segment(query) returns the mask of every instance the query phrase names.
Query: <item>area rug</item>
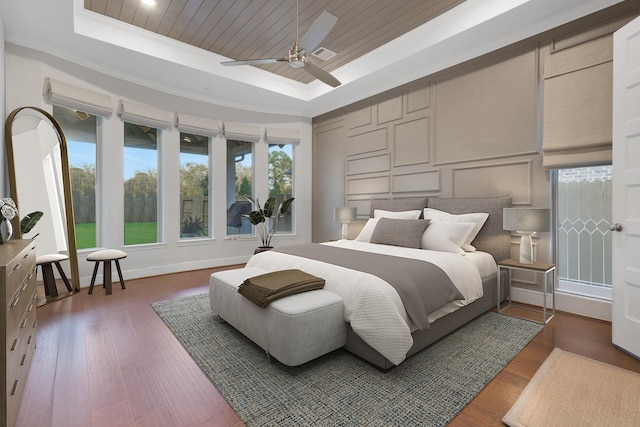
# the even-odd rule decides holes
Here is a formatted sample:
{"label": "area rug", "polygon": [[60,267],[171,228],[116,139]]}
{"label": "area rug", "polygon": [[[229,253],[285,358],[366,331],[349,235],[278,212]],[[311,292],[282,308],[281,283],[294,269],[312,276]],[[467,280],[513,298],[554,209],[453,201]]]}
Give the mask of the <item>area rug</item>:
{"label": "area rug", "polygon": [[640,374],[600,362],[555,348],[531,379],[514,405],[504,417],[503,422],[510,426],[544,427],[561,426],[617,426],[640,426]]}
{"label": "area rug", "polygon": [[154,309],[247,426],[365,426],[404,425],[443,426],[453,419],[506,365],[542,328],[540,324],[491,312],[485,314],[385,373],[344,350],[338,350],[298,367],[288,367],[274,360],[268,361],[264,351],[227,324],[219,322],[210,309],[208,295],[204,294],[151,304]]}

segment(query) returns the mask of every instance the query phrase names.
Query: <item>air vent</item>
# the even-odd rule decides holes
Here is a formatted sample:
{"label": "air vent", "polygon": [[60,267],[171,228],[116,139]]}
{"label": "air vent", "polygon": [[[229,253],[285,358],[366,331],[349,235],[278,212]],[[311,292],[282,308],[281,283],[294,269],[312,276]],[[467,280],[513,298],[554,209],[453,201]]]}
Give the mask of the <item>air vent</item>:
{"label": "air vent", "polygon": [[336,53],[328,49],[323,47],[320,47],[310,54],[311,55],[325,61],[330,59],[336,55]]}

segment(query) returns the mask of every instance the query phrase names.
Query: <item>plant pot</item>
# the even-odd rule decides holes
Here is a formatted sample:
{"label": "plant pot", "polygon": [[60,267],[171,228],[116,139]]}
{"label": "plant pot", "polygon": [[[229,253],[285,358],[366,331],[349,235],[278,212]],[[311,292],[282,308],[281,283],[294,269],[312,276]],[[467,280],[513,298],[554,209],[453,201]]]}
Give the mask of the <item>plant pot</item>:
{"label": "plant pot", "polygon": [[271,246],[261,246],[257,248],[256,248],[254,252],[254,254],[257,254],[263,252],[268,251],[274,248]]}

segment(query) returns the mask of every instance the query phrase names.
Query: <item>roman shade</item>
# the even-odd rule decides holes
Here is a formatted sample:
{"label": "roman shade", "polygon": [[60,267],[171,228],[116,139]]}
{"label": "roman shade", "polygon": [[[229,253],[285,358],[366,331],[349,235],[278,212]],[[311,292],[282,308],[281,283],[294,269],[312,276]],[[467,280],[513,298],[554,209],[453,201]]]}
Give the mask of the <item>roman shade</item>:
{"label": "roman shade", "polygon": [[613,51],[612,36],[609,36],[552,54],[545,62],[544,82],[543,164],[546,169],[565,168],[611,163],[612,131]]}
{"label": "roman shade", "polygon": [[238,123],[228,122],[224,122],[223,132],[226,139],[230,139],[249,142],[258,142],[261,137],[260,127],[252,125]]}
{"label": "roman shade", "polygon": [[300,134],[299,130],[295,129],[265,128],[265,141],[269,144],[298,144],[300,141]]}
{"label": "roman shade", "polygon": [[177,113],[175,117],[175,125],[177,129],[183,132],[204,136],[215,137],[219,134],[219,126],[216,120],[204,117],[185,114],[183,113]]}
{"label": "roman shade", "polygon": [[120,100],[118,111],[118,114],[121,120],[128,122],[155,128],[166,129],[172,126],[170,116],[168,112],[145,105],[135,103],[130,101]]}
{"label": "roman shade", "polygon": [[44,94],[46,101],[50,104],[69,108],[98,116],[110,117],[113,112],[113,108],[111,99],[109,95],[93,91],[64,82],[50,78],[45,78],[44,89]]}

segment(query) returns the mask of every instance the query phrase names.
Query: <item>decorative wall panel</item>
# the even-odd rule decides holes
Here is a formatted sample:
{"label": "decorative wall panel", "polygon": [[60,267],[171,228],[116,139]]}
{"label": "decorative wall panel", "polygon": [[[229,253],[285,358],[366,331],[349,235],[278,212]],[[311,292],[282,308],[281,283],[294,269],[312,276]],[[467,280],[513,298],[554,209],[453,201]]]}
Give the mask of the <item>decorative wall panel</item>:
{"label": "decorative wall panel", "polygon": [[385,154],[381,155],[354,159],[347,159],[347,176],[369,173],[389,171],[390,167],[390,154]]}
{"label": "decorative wall panel", "polygon": [[373,106],[369,105],[365,107],[354,111],[347,114],[346,119],[347,128],[351,129],[372,124],[372,107]]}
{"label": "decorative wall panel", "polygon": [[406,113],[410,113],[418,111],[430,107],[430,88],[428,85],[427,87],[419,88],[409,92],[405,96],[405,109]]}
{"label": "decorative wall panel", "polygon": [[512,195],[512,201],[513,205],[532,204],[532,180],[531,161],[525,160],[509,163],[504,163],[453,169],[453,197],[496,197],[506,195]]}
{"label": "decorative wall panel", "polygon": [[402,174],[395,174],[392,178],[392,193],[409,192],[427,192],[438,191],[440,188],[440,176],[439,171],[429,171],[429,172]]}
{"label": "decorative wall panel", "polygon": [[388,132],[386,127],[379,129],[348,137],[347,145],[348,143],[347,155],[352,155],[366,153],[386,149],[388,146]]}
{"label": "decorative wall panel", "polygon": [[422,163],[429,163],[430,134],[429,129],[429,117],[424,118],[394,125],[394,166],[398,166]]}
{"label": "decorative wall panel", "polygon": [[402,104],[402,96],[398,96],[392,99],[379,102],[377,106],[377,123],[381,124],[400,119],[403,117]]}
{"label": "decorative wall panel", "polygon": [[351,195],[362,194],[387,193],[389,192],[389,180],[388,176],[378,176],[380,177],[375,177],[355,179],[347,179],[347,194]]}

